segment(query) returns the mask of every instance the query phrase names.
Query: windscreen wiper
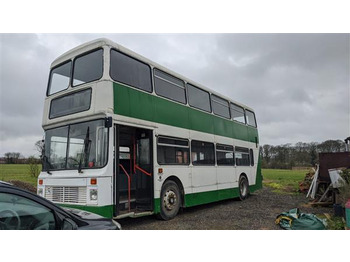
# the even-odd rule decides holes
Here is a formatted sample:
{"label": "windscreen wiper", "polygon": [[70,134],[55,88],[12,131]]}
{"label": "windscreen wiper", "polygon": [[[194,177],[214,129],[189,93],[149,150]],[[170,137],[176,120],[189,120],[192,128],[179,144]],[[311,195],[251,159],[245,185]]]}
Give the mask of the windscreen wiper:
{"label": "windscreen wiper", "polygon": [[84,163],[86,164],[88,162],[90,147],[91,140],[89,138],[89,127],[88,125],[86,135],[84,141],[83,154],[80,159],[78,167],[78,172],[81,173],[82,171],[82,161],[84,157]]}
{"label": "windscreen wiper", "polygon": [[45,166],[45,171],[49,174],[53,174],[50,172],[50,168],[52,168],[52,165],[49,161],[47,156],[45,155],[44,154],[43,159]]}

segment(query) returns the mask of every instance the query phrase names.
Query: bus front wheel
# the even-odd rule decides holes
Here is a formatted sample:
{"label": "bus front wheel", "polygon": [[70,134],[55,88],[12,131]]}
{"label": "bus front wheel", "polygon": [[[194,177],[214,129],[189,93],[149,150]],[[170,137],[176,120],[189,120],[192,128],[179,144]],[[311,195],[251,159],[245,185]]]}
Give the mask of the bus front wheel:
{"label": "bus front wheel", "polygon": [[175,217],[177,214],[181,205],[181,196],[180,191],[178,186],[174,181],[170,180],[168,180],[163,184],[161,192],[161,199],[160,218],[164,220],[169,220]]}
{"label": "bus front wheel", "polygon": [[239,180],[239,196],[240,200],[244,200],[248,197],[249,193],[249,188],[248,179],[243,175],[242,175]]}

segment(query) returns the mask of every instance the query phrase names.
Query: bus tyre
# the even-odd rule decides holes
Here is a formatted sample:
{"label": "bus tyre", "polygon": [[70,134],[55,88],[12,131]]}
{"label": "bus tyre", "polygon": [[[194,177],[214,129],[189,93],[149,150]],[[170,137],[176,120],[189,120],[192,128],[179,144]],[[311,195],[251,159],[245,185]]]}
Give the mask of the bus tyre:
{"label": "bus tyre", "polygon": [[249,186],[247,178],[243,175],[242,175],[239,180],[239,196],[240,200],[244,200],[248,197],[249,193]]}
{"label": "bus tyre", "polygon": [[181,196],[180,191],[177,184],[173,181],[172,180],[168,180],[163,184],[161,192],[161,200],[160,198],[161,203],[160,214],[160,218],[164,220],[169,220],[175,217],[177,214],[181,205]]}

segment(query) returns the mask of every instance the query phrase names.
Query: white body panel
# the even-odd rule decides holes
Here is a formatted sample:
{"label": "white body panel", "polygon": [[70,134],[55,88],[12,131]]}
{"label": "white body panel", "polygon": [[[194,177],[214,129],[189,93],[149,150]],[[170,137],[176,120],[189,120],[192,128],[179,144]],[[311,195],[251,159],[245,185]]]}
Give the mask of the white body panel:
{"label": "white body panel", "polygon": [[[89,205],[93,205],[100,206],[111,205],[113,202],[113,162],[114,148],[110,145],[108,149],[108,161],[105,167],[101,168],[91,169],[83,169],[82,173],[78,173],[78,170],[64,170],[50,171],[51,174],[44,172],[40,172],[39,179],[43,179],[43,184],[41,185],[38,184],[38,190],[42,189],[44,193],[47,187],[82,187],[86,188],[86,203],[72,203],[70,204]],[[98,189],[98,201],[90,201],[89,196],[89,189]],[[91,185],[90,183],[91,178],[97,178],[97,185]],[[113,141],[113,128],[109,133],[109,141]],[[53,201],[57,203],[62,203],[57,201]]]}
{"label": "white body panel", "polygon": [[[238,187],[239,176],[243,173],[247,174],[249,185],[255,185],[258,153],[255,143],[248,142],[216,135],[190,130],[141,120],[137,120],[142,122],[142,127],[147,126],[156,125],[155,131],[154,148],[155,163],[154,192],[154,197],[159,198],[162,185],[165,180],[171,176],[175,176],[179,178],[183,185],[185,194],[197,193],[201,192],[224,189]],[[251,148],[254,153],[255,164],[253,167],[249,166],[193,166],[192,164],[188,166],[160,165],[158,164],[156,159],[157,153],[157,147],[156,136],[160,135],[195,140],[199,140],[216,143]],[[125,122],[134,121],[130,118],[122,117]],[[164,173],[160,174],[157,173],[158,168],[162,168]]]}

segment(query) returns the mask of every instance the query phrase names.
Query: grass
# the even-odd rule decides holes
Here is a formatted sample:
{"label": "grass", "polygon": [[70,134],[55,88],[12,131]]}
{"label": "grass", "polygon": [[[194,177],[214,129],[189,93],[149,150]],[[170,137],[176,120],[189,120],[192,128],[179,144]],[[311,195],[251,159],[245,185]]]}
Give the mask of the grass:
{"label": "grass", "polygon": [[270,187],[274,189],[273,191],[279,193],[298,193],[299,185],[299,183],[303,181],[305,176],[308,171],[308,170],[293,170],[271,169],[262,169],[263,177],[264,178],[263,182],[264,186]]}
{"label": "grass", "polygon": [[331,230],[342,230],[346,229],[346,223],[344,217],[337,217],[331,214],[325,213],[321,214],[317,214],[317,217],[326,221],[327,227],[326,225],[326,229]]}
{"label": "grass", "polygon": [[[37,178],[34,177],[30,175],[29,169],[29,165],[27,164],[0,164],[0,180],[4,181],[17,180],[29,183],[34,186],[38,185],[37,184]],[[40,167],[40,171],[41,169],[41,165],[39,165]]]}

